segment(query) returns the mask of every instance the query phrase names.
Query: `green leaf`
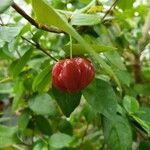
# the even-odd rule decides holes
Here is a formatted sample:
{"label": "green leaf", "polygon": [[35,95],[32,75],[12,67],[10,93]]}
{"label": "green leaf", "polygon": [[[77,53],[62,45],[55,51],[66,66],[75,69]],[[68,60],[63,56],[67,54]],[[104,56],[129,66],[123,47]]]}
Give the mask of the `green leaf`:
{"label": "green leaf", "polygon": [[99,79],[95,79],[84,91],[83,89],[83,95],[87,101],[93,108],[94,109],[99,112],[102,113],[107,116],[107,115],[111,115],[116,113],[117,109],[117,98],[114,91],[113,90],[110,84],[107,82],[103,80]]}
{"label": "green leaf", "polygon": [[136,116],[132,114],[130,116],[144,129],[147,133],[150,137],[150,126],[143,120],[137,116]]}
{"label": "green leaf", "polygon": [[71,18],[71,24],[73,25],[86,26],[90,26],[95,25],[99,23],[100,23],[100,16],[96,14],[84,14],[76,13],[72,15]]}
{"label": "green leaf", "polygon": [[16,144],[18,142],[17,138],[15,134],[16,134],[17,128],[15,127],[8,127],[0,125],[0,148],[8,147],[9,146],[13,144]]}
{"label": "green leaf", "polygon": [[139,110],[139,103],[138,102],[134,97],[126,95],[123,100],[123,105],[127,112],[130,113],[137,113]]}
{"label": "green leaf", "polygon": [[148,140],[144,140],[146,141],[142,141],[139,146],[139,149],[137,150],[149,150],[150,148],[150,141]]}
{"label": "green leaf", "polygon": [[125,85],[129,87],[132,81],[132,77],[131,74],[130,74],[125,70],[116,70],[115,72],[118,78],[123,85]]}
{"label": "green leaf", "polygon": [[48,136],[52,134],[52,129],[48,120],[44,117],[40,115],[34,117],[37,128],[42,132],[42,134],[48,135]]}
{"label": "green leaf", "polygon": [[111,65],[115,66],[116,67],[121,70],[126,70],[126,68],[123,62],[122,61],[121,57],[117,51],[107,51],[109,52],[105,52],[104,54],[106,57],[111,63]]}
{"label": "green leaf", "polygon": [[134,87],[134,89],[138,95],[139,94],[146,96],[149,96],[150,94],[150,84],[149,83],[147,84],[136,84]]}
{"label": "green leaf", "polygon": [[121,86],[119,81],[116,77],[110,66],[106,64],[104,60],[100,57],[99,56],[94,50],[75,30],[64,18],[65,17],[61,17],[59,13],[49,5],[42,0],[32,0],[32,5],[34,12],[35,13],[37,18],[40,23],[45,24],[51,26],[51,25],[55,26],[71,35],[74,38],[81,44],[89,55],[90,55],[94,62],[99,64],[108,74],[112,76],[118,85],[121,91]]}
{"label": "green leaf", "polygon": [[23,93],[22,94],[23,90],[20,94],[19,92],[15,94],[15,96],[13,100],[12,109],[13,111],[17,110],[18,107]]}
{"label": "green leaf", "polygon": [[0,83],[0,94],[9,94],[13,92],[12,84],[8,83]]}
{"label": "green leaf", "polygon": [[26,128],[28,124],[31,117],[31,111],[29,109],[25,109],[27,110],[24,110],[19,118],[18,122],[18,126],[19,130],[24,131]]}
{"label": "green leaf", "polygon": [[32,54],[32,50],[31,49],[27,51],[21,58],[14,62],[16,63],[12,64],[11,69],[11,70],[13,74],[14,79],[16,76],[17,78],[17,76],[22,70],[30,58],[31,54]]}
{"label": "green leaf", "polygon": [[150,128],[150,108],[147,106],[142,106],[141,108],[140,106],[140,111],[144,113],[141,113],[137,114],[138,116],[139,117],[146,122],[149,126]]}
{"label": "green leaf", "polygon": [[44,87],[46,87],[50,84],[51,70],[52,69],[50,65],[49,65],[41,71],[34,79],[32,86],[33,91],[37,91],[36,90],[40,92],[44,89],[46,88]]}
{"label": "green leaf", "polygon": [[[100,53],[101,52],[110,51],[117,50],[117,48],[109,46],[102,45],[98,45],[94,44],[90,46],[96,51],[94,52]],[[72,50],[73,56],[77,56],[86,54],[87,53],[84,48],[84,47],[81,46],[81,44],[73,44],[72,46]],[[65,50],[66,56],[69,56],[70,52],[70,45],[65,45],[63,48],[64,52]]]}
{"label": "green leaf", "polygon": [[0,3],[0,15],[2,13],[12,5],[13,1],[14,0],[1,0]]}
{"label": "green leaf", "polygon": [[34,112],[38,114],[45,115],[54,115],[55,111],[55,108],[54,103],[52,99],[52,97],[47,94],[40,94],[38,95],[37,95],[29,99],[28,104],[30,109]]}
{"label": "green leaf", "polygon": [[111,121],[105,118],[104,119],[104,135],[105,139],[107,142],[110,149],[111,150],[131,150],[132,146],[132,131],[130,126],[128,122],[125,118],[123,118],[120,116],[113,116],[112,120]]}
{"label": "green leaf", "polygon": [[64,114],[68,117],[70,116],[70,115],[79,104],[80,102],[81,96],[81,92],[73,93],[69,93],[63,92],[59,90],[54,87],[53,88],[53,93],[57,102],[61,109]]}
{"label": "green leaf", "polygon": [[[12,27],[0,26],[0,39],[6,42],[11,42],[19,33],[20,32],[20,28],[16,27]],[[9,0],[5,0],[7,1]]]}
{"label": "green leaf", "polygon": [[[49,5],[44,1],[42,0],[38,1],[40,0],[32,0],[32,6],[34,11],[37,18],[41,23],[49,25],[53,25],[59,28],[64,31],[68,32],[70,30],[66,24],[65,22],[67,21],[63,18],[61,18],[61,16]],[[43,13],[43,10],[45,10],[45,13]]]}
{"label": "green leaf", "polygon": [[65,147],[69,146],[69,145],[73,140],[74,139],[70,136],[66,134],[60,133],[56,133],[54,134],[50,137],[49,142],[50,147],[59,149]]}
{"label": "green leaf", "polygon": [[60,132],[67,134],[72,135],[73,131],[73,128],[70,122],[65,119],[61,119],[58,125],[58,128]]}
{"label": "green leaf", "polygon": [[44,141],[40,140],[36,141],[38,142],[35,142],[32,148],[32,150],[49,150],[48,147],[48,146]]}
{"label": "green leaf", "polygon": [[14,92],[15,94],[12,105],[12,109],[14,112],[17,108],[18,110],[18,107],[21,101],[20,102],[24,89],[23,82],[19,80],[15,82],[17,83],[14,84]]}
{"label": "green leaf", "polygon": [[133,6],[133,4],[135,0],[126,0],[128,1],[124,0],[119,0],[118,3],[117,3],[120,8],[124,10],[127,9],[131,9]]}

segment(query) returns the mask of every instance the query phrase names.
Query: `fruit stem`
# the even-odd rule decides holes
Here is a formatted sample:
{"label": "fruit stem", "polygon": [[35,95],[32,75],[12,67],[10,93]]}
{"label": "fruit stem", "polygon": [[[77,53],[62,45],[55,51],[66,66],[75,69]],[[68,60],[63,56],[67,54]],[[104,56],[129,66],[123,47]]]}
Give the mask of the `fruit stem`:
{"label": "fruit stem", "polygon": [[72,37],[73,36],[69,35],[70,39],[70,59],[72,59]]}

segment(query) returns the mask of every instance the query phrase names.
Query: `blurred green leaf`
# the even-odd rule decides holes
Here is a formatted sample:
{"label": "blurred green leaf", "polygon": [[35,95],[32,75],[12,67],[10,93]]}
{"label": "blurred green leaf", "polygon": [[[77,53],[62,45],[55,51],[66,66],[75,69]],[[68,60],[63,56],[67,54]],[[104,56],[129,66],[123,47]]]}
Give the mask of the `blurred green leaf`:
{"label": "blurred green leaf", "polygon": [[141,142],[139,146],[139,150],[149,150],[150,148],[150,141],[149,140],[145,140]]}
{"label": "blurred green leaf", "polygon": [[22,70],[30,58],[32,53],[32,50],[31,49],[27,51],[21,58],[17,60],[11,65],[10,69],[12,73],[14,78],[17,77],[17,76]]}
{"label": "blurred green leaf", "polygon": [[150,94],[150,84],[148,83],[144,84],[135,84],[134,89],[138,95],[139,94],[146,96],[149,96]]}
{"label": "blurred green leaf", "polygon": [[90,123],[92,123],[96,118],[96,111],[88,104],[86,104],[83,109],[82,112],[82,113],[85,117],[87,122]]}
{"label": "blurred green leaf", "polygon": [[14,27],[0,26],[0,39],[6,42],[11,42],[19,33],[20,32],[20,28],[18,27]]}
{"label": "blurred green leaf", "polygon": [[56,133],[54,134],[50,137],[49,142],[50,147],[58,149],[69,146],[69,145],[73,140],[74,139],[70,136],[66,134],[60,133]]}
{"label": "blurred green leaf", "polygon": [[134,97],[126,95],[123,100],[123,105],[127,112],[130,113],[137,113],[139,110],[139,103],[138,102]]}
{"label": "blurred green leaf", "polygon": [[48,147],[48,145],[44,142],[45,141],[39,140],[35,142],[32,148],[32,150],[49,150]]}
{"label": "blurred green leaf", "polygon": [[14,0],[1,0],[0,3],[0,15],[2,13],[12,5],[13,1]]}
{"label": "blurred green leaf", "polygon": [[29,99],[28,104],[30,109],[34,112],[38,114],[45,115],[54,115],[55,111],[55,108],[54,103],[52,99],[52,97],[47,94],[38,94],[40,95],[33,96],[33,97]]}
{"label": "blurred green leaf", "polygon": [[20,117],[19,116],[18,125],[18,129],[22,131],[24,131],[26,128],[28,124],[31,117],[31,111],[29,109],[25,109],[22,113]]}
{"label": "blurred green leaf", "polygon": [[116,67],[121,70],[126,70],[126,68],[121,58],[121,57],[117,51],[108,51],[104,53],[105,57],[110,61],[111,65],[115,66]]}
{"label": "blurred green leaf", "polygon": [[100,16],[95,14],[84,14],[76,13],[72,15],[71,18],[71,24],[73,25],[86,26],[95,25],[99,23],[100,23]]}
{"label": "blurred green leaf", "polygon": [[18,107],[20,103],[21,98],[24,90],[23,82],[19,80],[17,81],[16,82],[14,86],[14,92],[15,94],[12,105],[12,110],[15,111]]}
{"label": "blurred green leaf", "polygon": [[40,92],[44,90],[49,84],[50,86],[51,73],[51,69],[52,69],[50,65],[49,65],[45,67],[34,79],[32,86],[33,91],[37,91],[36,90]]}
{"label": "blurred green leaf", "polygon": [[147,106],[141,106],[140,109],[141,112],[144,112],[142,113],[137,114],[138,116],[139,117],[146,122],[149,126],[150,128],[150,108]]}
{"label": "blurred green leaf", "polygon": [[116,70],[115,72],[118,78],[122,84],[128,86],[129,87],[132,81],[132,76],[125,70]]}
{"label": "blurred green leaf", "polygon": [[114,91],[113,90],[110,84],[107,82],[103,80],[99,79],[95,79],[87,88],[83,90],[83,95],[87,101],[92,107],[92,108],[101,113],[102,113],[107,116],[107,115],[111,115],[116,113],[117,109],[117,98]]}
{"label": "blurred green leaf", "polygon": [[59,131],[66,134],[71,135],[73,134],[73,128],[70,122],[65,119],[61,119],[58,125],[58,127]]}
{"label": "blurred green leaf", "polygon": [[10,146],[10,145],[18,143],[18,142],[17,138],[15,134],[16,134],[17,128],[15,127],[8,127],[0,125],[0,148],[2,148]]}
{"label": "blurred green leaf", "polygon": [[136,116],[132,114],[130,116],[141,126],[147,133],[149,137],[150,135],[150,126],[143,120],[137,116]]}
{"label": "blurred green leaf", "polygon": [[132,131],[130,126],[127,120],[124,118],[120,116],[114,116],[111,121],[105,118],[104,119],[104,136],[107,143],[110,149],[111,150],[131,150],[132,144]]}
{"label": "blurred green leaf", "polygon": [[117,3],[120,8],[124,10],[127,9],[129,9],[133,7],[133,4],[135,0],[126,0],[128,1],[124,0],[119,0],[118,3]]}
{"label": "blurred green leaf", "polygon": [[59,90],[54,87],[53,88],[53,93],[57,102],[61,109],[64,114],[68,117],[70,116],[70,115],[79,104],[80,102],[81,96],[81,92],[73,93],[69,93],[63,92]]}
{"label": "blurred green leaf", "polygon": [[[109,46],[102,45],[98,45],[94,44],[90,46],[96,51],[94,52],[98,52],[97,53],[108,51],[112,51],[117,50],[117,48]],[[76,56],[83,55],[87,53],[84,48],[84,47],[81,46],[81,44],[73,44],[72,47],[72,51],[74,56]],[[65,50],[66,56],[69,56],[70,50],[70,45],[65,45],[63,48],[64,52]]]}
{"label": "blurred green leaf", "polygon": [[34,117],[37,128],[40,130],[42,134],[48,135],[48,136],[52,134],[52,129],[50,124],[48,120],[49,119],[47,119],[44,117],[40,115]]}
{"label": "blurred green leaf", "polygon": [[0,94],[8,94],[9,92],[9,94],[13,92],[13,89],[12,84],[8,83],[1,83],[0,86]]}

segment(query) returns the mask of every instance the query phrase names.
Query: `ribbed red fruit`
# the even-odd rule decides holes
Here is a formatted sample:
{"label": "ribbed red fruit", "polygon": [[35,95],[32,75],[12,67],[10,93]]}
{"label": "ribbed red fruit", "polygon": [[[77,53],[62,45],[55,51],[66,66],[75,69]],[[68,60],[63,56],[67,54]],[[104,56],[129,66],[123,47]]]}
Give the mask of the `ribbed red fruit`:
{"label": "ribbed red fruit", "polygon": [[70,59],[66,59],[58,61],[53,67],[52,72],[52,80],[53,86],[54,86],[60,90],[65,92],[69,92],[70,93],[79,91],[85,87],[91,82],[94,77],[95,71],[94,73],[94,68],[92,64],[89,60],[82,58],[74,58]]}

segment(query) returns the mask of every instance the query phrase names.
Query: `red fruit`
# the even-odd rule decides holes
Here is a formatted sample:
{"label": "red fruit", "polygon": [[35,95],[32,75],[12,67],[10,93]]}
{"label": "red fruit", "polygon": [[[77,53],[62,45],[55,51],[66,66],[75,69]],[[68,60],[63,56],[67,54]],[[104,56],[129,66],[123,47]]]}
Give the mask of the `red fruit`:
{"label": "red fruit", "polygon": [[79,91],[85,87],[91,82],[94,77],[95,71],[94,73],[94,68],[92,64],[89,60],[82,58],[73,58],[71,59],[67,59],[61,60],[54,65],[52,71],[52,82],[55,87],[62,91],[72,93],[70,92],[75,92]]}

